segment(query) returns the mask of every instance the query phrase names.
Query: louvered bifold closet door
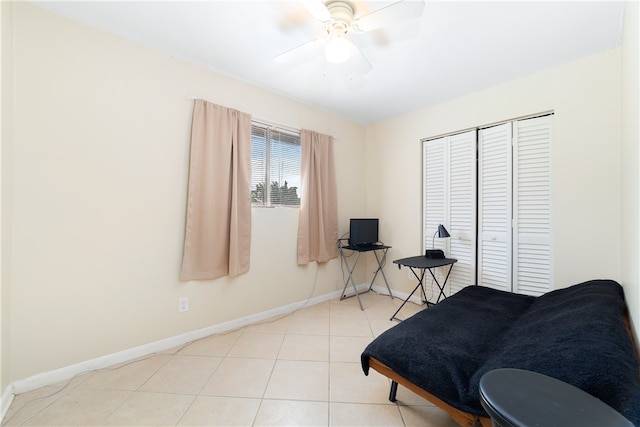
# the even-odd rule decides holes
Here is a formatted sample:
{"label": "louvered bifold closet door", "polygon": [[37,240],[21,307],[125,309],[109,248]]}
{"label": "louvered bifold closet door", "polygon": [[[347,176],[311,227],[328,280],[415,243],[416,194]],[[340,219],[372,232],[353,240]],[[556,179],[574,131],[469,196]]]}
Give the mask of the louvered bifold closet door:
{"label": "louvered bifold closet door", "polygon": [[449,256],[458,260],[451,271],[449,281],[450,293],[452,294],[469,285],[475,285],[476,281],[476,214],[477,210],[476,201],[476,129],[467,132],[449,137],[449,177],[448,230],[451,236],[449,240]]}
{"label": "louvered bifold closet door", "polygon": [[[447,294],[450,295],[467,286],[475,284],[476,274],[476,131],[472,130],[464,133],[443,137],[423,142],[423,197],[423,250],[432,248],[443,249],[447,256],[458,260],[453,269],[447,283]],[[443,224],[452,236],[446,239],[432,238],[439,224]],[[447,269],[435,269],[438,280],[444,280]]]}
{"label": "louvered bifold closet door", "polygon": [[512,282],[511,278],[512,268],[511,258],[512,250],[512,227],[512,165],[511,148],[512,126],[510,122],[493,127],[480,129],[478,147],[478,284],[496,289],[512,291]]}
{"label": "louvered bifold closet door", "polygon": [[[445,207],[447,202],[446,177],[447,173],[445,153],[446,153],[446,137],[436,139],[423,142],[423,251],[426,249],[432,249],[433,242],[432,238],[439,224],[446,224]],[[446,250],[443,239],[435,239],[435,248]]]}
{"label": "louvered bifold closet door", "polygon": [[552,132],[552,116],[543,116],[514,122],[514,140],[513,144],[514,156],[513,188],[514,194],[514,219],[513,262],[514,292],[538,296],[553,289],[552,279],[551,228],[551,154]]}

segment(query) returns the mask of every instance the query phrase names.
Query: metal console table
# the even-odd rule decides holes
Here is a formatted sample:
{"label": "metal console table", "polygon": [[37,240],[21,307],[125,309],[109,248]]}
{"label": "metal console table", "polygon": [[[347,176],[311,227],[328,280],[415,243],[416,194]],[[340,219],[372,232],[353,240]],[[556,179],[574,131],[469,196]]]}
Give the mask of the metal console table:
{"label": "metal console table", "polygon": [[[348,239],[338,239],[338,247],[341,257],[342,263],[344,263],[348,273],[348,277],[344,285],[340,300],[356,296],[361,309],[364,310],[362,303],[360,299],[359,295],[370,291],[379,272],[381,273],[389,293],[389,296],[393,299],[392,293],[383,269],[386,259],[387,251],[392,247],[381,244],[376,244],[361,246],[353,246],[348,244]],[[361,254],[368,252],[373,252],[375,256],[378,266],[374,273],[367,291],[362,292],[358,292],[352,274],[356,266]],[[347,251],[357,254],[355,260],[350,267],[348,260],[349,256],[344,252]],[[346,290],[350,282],[354,291],[354,295],[346,295]]]}
{"label": "metal console table", "polygon": [[[418,281],[418,284],[390,319],[393,320],[397,314],[408,301],[419,287],[422,291],[422,301],[428,305],[433,303],[428,301],[424,287],[424,280],[425,272],[428,270],[439,289],[439,294],[436,303],[440,302],[441,297],[446,298],[444,291],[445,286],[451,272],[453,265],[458,260],[451,258],[429,258],[422,255],[392,261],[400,267],[405,266],[409,268]],[[439,283],[432,270],[434,268],[441,267],[450,265],[443,284]],[[417,273],[415,269],[420,270],[420,274]]]}

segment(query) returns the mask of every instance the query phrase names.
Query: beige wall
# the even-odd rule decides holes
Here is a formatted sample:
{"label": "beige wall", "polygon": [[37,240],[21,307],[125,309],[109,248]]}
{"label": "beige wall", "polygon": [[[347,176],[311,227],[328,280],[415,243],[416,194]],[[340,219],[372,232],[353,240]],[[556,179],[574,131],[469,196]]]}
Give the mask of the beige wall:
{"label": "beige wall", "polygon": [[[253,314],[335,291],[343,286],[339,260],[321,266],[316,277],[316,264],[298,268],[296,261],[297,209],[254,209],[251,272],[235,279],[182,283],[178,279],[183,240],[192,95],[250,113],[255,117],[334,135],[338,176],[340,233],[345,233],[349,216],[364,213],[364,163],[354,165],[349,161],[364,151],[364,129],[360,126],[108,34],[86,27],[27,3],[14,4],[15,73],[15,139],[13,155],[13,193],[11,307],[8,343],[11,381]],[[178,313],[178,299],[184,295],[190,298],[190,311]]]}
{"label": "beige wall", "polygon": [[[0,204],[0,345],[0,395],[4,395],[10,381],[9,344],[8,340],[9,332],[10,294],[10,278],[11,208],[11,154],[13,127],[13,111],[11,107],[13,100],[13,23],[11,18],[12,12],[12,2],[0,1],[0,65],[1,69],[0,78],[0,139],[2,143],[0,147],[0,189],[1,193]],[[0,415],[7,409],[2,407]]]}
{"label": "beige wall", "polygon": [[[618,49],[533,75],[374,125],[367,129],[367,149],[369,172],[368,213],[384,219],[385,230],[391,237],[387,240],[393,247],[389,254],[391,259],[419,254],[421,250],[421,139],[541,112],[555,110],[553,156],[553,238],[555,287],[563,287],[593,278],[609,278],[620,280],[620,222],[621,206],[620,183],[620,108],[621,97],[620,74],[621,53]],[[412,284],[405,272],[393,269],[388,273],[395,287],[410,291]]]}
{"label": "beige wall", "polygon": [[621,276],[631,314],[636,336],[640,333],[640,212],[639,206],[640,196],[640,151],[639,147],[640,133],[639,83],[640,79],[639,65],[640,51],[639,39],[640,4],[636,2],[626,2],[625,7],[622,65],[622,166],[621,170],[622,188],[621,246],[622,268]]}

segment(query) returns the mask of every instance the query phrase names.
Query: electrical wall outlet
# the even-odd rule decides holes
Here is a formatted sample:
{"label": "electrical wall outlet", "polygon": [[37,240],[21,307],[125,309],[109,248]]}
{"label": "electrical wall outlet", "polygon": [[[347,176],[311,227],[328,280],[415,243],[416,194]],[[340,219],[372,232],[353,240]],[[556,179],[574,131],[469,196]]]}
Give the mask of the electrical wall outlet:
{"label": "electrical wall outlet", "polygon": [[179,299],[179,312],[184,312],[189,310],[189,302],[188,297],[182,297],[180,298]]}

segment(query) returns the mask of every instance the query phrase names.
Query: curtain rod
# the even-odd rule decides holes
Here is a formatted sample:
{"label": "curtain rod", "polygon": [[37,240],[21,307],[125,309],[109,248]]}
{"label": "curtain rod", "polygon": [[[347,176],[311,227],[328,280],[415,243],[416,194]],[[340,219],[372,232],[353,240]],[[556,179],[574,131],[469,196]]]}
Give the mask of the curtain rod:
{"label": "curtain rod", "polygon": [[290,126],[279,123],[264,119],[256,118],[252,118],[252,122],[264,125],[272,129],[282,130],[288,132],[299,134],[302,129],[292,127]]}
{"label": "curtain rod", "polygon": [[[259,118],[254,118],[252,115],[252,122],[264,125],[272,129],[276,129],[294,133],[299,134],[301,130],[300,128],[297,128],[287,125],[270,120]],[[205,99],[198,97],[194,96],[190,96],[189,99],[192,100],[202,100],[208,102],[212,102]]]}

